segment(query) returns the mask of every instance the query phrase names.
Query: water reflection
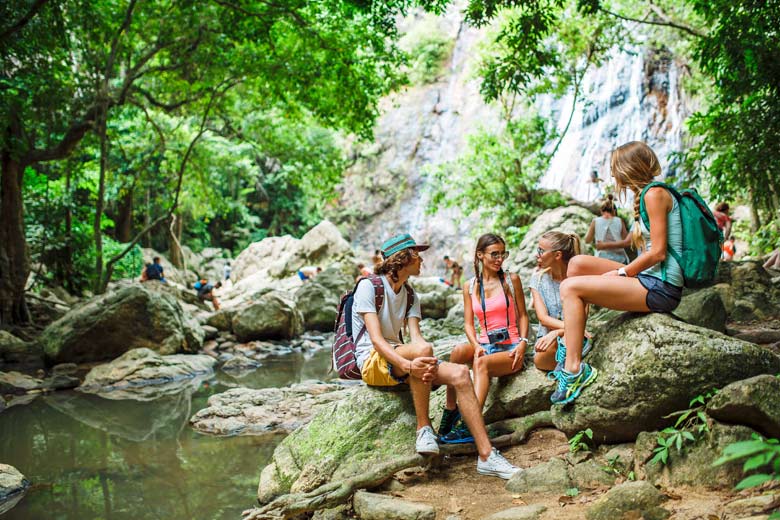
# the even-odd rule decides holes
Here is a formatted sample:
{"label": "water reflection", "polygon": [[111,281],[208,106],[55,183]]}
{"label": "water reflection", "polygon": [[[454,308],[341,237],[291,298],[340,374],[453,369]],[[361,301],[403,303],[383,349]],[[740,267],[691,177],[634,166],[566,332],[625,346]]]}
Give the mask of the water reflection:
{"label": "water reflection", "polygon": [[197,434],[187,424],[189,417],[205,405],[208,397],[235,385],[256,388],[286,385],[307,379],[328,377],[330,364],[327,350],[310,357],[297,354],[266,360],[258,370],[240,379],[221,373],[198,388],[184,384],[184,391],[147,402],[110,400],[74,392],[57,393],[23,406],[14,407],[0,414],[0,461],[16,466],[34,485],[17,506],[2,516],[3,520],[62,519],[238,519],[241,511],[253,504],[260,469],[269,459],[281,436],[218,438]]}

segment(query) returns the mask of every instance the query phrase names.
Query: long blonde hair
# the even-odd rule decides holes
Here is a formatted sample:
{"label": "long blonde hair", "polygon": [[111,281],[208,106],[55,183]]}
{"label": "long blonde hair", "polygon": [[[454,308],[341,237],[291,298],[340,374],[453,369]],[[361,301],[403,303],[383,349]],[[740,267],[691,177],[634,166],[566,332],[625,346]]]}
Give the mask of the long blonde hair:
{"label": "long blonde hair", "polygon": [[[562,259],[566,265],[573,257],[580,254],[581,250],[581,244],[579,236],[575,233],[565,233],[558,231],[548,231],[539,238],[550,242],[553,251],[560,251],[562,254]],[[547,268],[541,271],[543,274],[551,268]]]}
{"label": "long blonde hair", "polygon": [[641,233],[640,222],[640,196],[643,189],[646,185],[653,181],[653,178],[661,174],[661,169],[659,161],[652,149],[644,142],[632,141],[618,147],[611,153],[611,170],[616,182],[616,185],[621,197],[625,197],[626,191],[630,189],[634,195],[634,222],[632,228],[632,244],[637,249],[644,248],[644,240]]}

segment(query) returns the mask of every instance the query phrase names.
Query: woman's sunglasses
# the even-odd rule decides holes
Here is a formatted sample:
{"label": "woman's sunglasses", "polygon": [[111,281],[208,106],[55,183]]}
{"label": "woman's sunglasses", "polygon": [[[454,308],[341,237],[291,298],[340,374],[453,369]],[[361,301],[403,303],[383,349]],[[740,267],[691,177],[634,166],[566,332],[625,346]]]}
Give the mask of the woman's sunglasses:
{"label": "woman's sunglasses", "polygon": [[547,252],[549,252],[558,251],[554,249],[548,250],[546,250],[538,246],[536,252],[537,256],[541,256],[545,254]]}
{"label": "woman's sunglasses", "polygon": [[509,252],[505,251],[501,252],[497,251],[493,251],[495,252],[486,253],[492,260],[496,260],[500,259],[504,260],[508,258],[509,256]]}

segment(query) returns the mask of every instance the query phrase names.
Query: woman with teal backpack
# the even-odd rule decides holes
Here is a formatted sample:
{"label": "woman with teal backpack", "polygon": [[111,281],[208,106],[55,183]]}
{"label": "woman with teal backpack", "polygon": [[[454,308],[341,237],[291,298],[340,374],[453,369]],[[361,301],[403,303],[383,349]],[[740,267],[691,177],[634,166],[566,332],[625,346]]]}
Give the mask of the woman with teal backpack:
{"label": "woman with teal backpack", "polygon": [[630,142],[615,149],[611,156],[611,174],[615,180],[617,192],[624,196],[628,189],[634,193],[634,224],[632,232],[632,244],[643,253],[627,265],[609,259],[578,255],[569,262],[567,277],[560,286],[564,316],[564,342],[568,346],[563,369],[559,375],[557,388],[551,399],[553,403],[564,404],[576,399],[582,390],[597,378],[597,370],[581,360],[586,317],[586,305],[591,304],[617,310],[639,312],[669,312],[676,308],[680,301],[685,280],[678,254],[669,251],[683,251],[683,220],[677,195],[664,185],[650,185],[661,172],[659,161],[652,149],[644,142]]}

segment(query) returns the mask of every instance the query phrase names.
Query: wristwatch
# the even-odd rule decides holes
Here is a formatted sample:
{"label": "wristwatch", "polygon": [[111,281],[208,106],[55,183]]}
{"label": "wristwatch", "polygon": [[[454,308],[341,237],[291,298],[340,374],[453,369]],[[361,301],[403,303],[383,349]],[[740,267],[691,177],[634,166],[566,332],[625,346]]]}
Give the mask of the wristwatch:
{"label": "wristwatch", "polygon": [[520,337],[518,340],[518,343],[525,341],[527,345],[529,343],[528,339],[524,337]]}
{"label": "wristwatch", "polygon": [[628,276],[626,272],[625,267],[622,267],[617,270],[619,276],[626,277]]}

